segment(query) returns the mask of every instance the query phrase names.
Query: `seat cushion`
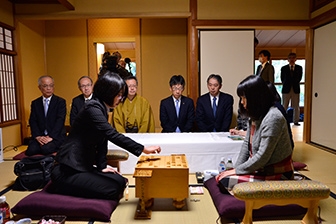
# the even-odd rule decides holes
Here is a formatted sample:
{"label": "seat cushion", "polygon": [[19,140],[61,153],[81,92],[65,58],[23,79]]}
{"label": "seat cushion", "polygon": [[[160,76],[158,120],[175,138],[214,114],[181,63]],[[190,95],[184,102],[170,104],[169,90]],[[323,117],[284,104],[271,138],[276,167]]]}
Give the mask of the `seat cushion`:
{"label": "seat cushion", "polygon": [[[236,220],[238,219],[242,219],[244,215],[245,211],[245,202],[237,199],[230,194],[225,194],[221,192],[214,177],[204,182],[204,187],[208,190],[219,215],[228,219]],[[302,216],[306,213],[306,209],[298,205],[290,205],[282,206],[268,205],[263,207],[259,209],[253,210],[253,219],[258,221],[258,219],[262,220],[268,217],[272,219],[275,217],[281,217]]]}
{"label": "seat cushion", "polygon": [[92,220],[108,222],[110,219],[112,213],[118,205],[119,201],[98,199],[90,199],[50,193],[47,190],[50,186],[50,182],[43,190],[36,192],[30,194],[22,199],[11,209],[12,213],[17,214],[24,215],[32,217],[41,217],[45,215],[64,215],[71,219],[75,219],[77,218],[81,220],[85,219]]}
{"label": "seat cushion", "polygon": [[120,150],[116,149],[114,150],[108,150],[107,156],[107,160],[111,160],[124,161],[128,159],[129,157],[129,153],[123,150]]}
{"label": "seat cushion", "polygon": [[[26,150],[18,154],[13,157],[13,160],[20,160],[24,158],[28,157],[25,153],[26,151]],[[46,156],[42,154],[38,154],[36,155],[31,156],[29,157],[37,156]],[[56,156],[56,152],[54,153],[53,153],[50,155]]]}
{"label": "seat cushion", "polygon": [[25,154],[25,152],[26,150],[18,154],[13,157],[13,160],[21,160],[23,158],[27,157]]}
{"label": "seat cushion", "polygon": [[299,181],[293,180],[282,180],[277,181],[272,181],[250,182],[246,182],[235,185],[233,189],[234,196],[239,199],[244,200],[252,200],[277,199],[281,199],[285,200],[287,199],[292,200],[294,203],[296,199],[314,199],[319,198],[321,199],[329,197],[330,191],[329,187],[320,182],[309,180],[303,180]]}
{"label": "seat cushion", "polygon": [[308,166],[304,163],[295,161],[293,163],[294,170],[298,171],[301,170],[308,168],[306,167]]}

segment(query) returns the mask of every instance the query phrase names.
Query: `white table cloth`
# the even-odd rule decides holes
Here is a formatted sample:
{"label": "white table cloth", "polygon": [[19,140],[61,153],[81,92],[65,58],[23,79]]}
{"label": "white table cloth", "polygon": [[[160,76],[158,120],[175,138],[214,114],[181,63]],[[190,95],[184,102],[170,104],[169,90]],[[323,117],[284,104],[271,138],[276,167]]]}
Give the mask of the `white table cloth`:
{"label": "white table cloth", "polygon": [[[146,146],[158,145],[162,148],[161,155],[181,154],[185,154],[187,158],[190,173],[194,173],[198,171],[211,170],[217,170],[221,157],[225,157],[225,162],[230,157],[235,164],[243,141],[241,140],[233,140],[228,137],[230,133],[226,132],[211,132],[207,133],[126,133],[125,135]],[[124,174],[133,174],[135,166],[139,158],[130,153],[129,154],[129,160],[120,162],[120,171]],[[110,142],[108,144],[108,149],[122,149]]]}

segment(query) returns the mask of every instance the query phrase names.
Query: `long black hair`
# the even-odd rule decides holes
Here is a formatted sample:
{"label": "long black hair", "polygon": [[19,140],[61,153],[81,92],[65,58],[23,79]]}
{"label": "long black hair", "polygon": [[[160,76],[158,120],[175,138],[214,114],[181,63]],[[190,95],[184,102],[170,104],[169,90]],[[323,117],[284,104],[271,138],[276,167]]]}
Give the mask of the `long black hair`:
{"label": "long black hair", "polygon": [[100,76],[99,77],[94,86],[93,91],[95,95],[96,98],[110,106],[113,106],[114,98],[118,95],[121,90],[123,91],[123,99],[127,96],[128,92],[128,88],[124,88],[126,87],[126,83],[125,82],[117,73],[112,73],[114,72],[107,71],[106,73]]}
{"label": "long black hair", "polygon": [[239,102],[239,108],[241,113],[246,116],[251,118],[251,120],[257,120],[262,118],[266,115],[269,110],[273,105],[274,101],[274,96],[270,91],[265,81],[261,77],[254,75],[250,75],[242,81],[239,84],[237,88],[237,94],[240,98],[245,97],[247,101],[246,110],[241,103],[241,99]]}

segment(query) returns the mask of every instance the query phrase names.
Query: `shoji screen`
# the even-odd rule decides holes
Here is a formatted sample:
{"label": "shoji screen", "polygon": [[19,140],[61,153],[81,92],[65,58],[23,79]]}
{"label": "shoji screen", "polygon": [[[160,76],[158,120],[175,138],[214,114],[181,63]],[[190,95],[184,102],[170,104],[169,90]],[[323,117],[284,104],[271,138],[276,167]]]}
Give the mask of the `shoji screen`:
{"label": "shoji screen", "polygon": [[[200,95],[208,92],[206,81],[208,76],[211,74],[220,74],[223,80],[223,86],[221,90],[223,92],[231,94],[234,98],[234,114],[237,115],[238,103],[239,99],[236,93],[237,86],[245,77],[254,73],[254,30],[199,30],[200,46],[199,45],[200,52]],[[235,117],[233,122],[235,123]]]}
{"label": "shoji screen", "polygon": [[313,74],[312,107],[311,139],[311,141],[320,145],[328,147],[336,150],[336,140],[334,132],[336,125],[336,121],[335,117],[336,113],[336,105],[335,101],[336,93],[336,68],[335,64],[336,60],[336,22],[334,22],[315,29],[314,34],[313,70]]}

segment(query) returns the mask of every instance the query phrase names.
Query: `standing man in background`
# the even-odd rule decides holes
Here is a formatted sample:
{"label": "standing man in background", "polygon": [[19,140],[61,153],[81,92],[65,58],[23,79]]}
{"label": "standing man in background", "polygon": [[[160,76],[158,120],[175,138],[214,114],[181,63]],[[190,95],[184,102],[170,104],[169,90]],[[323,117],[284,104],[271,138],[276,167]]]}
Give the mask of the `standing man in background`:
{"label": "standing man in background", "polygon": [[287,110],[289,105],[289,101],[291,102],[291,106],[293,109],[293,119],[294,125],[300,126],[299,125],[299,119],[300,111],[299,107],[300,89],[300,82],[302,78],[303,71],[302,66],[295,64],[296,60],[296,53],[290,53],[288,56],[288,60],[289,64],[281,68],[281,80],[283,85],[282,90],[282,94],[283,106],[287,112]]}
{"label": "standing man in background", "polygon": [[274,66],[269,63],[271,55],[269,51],[267,50],[261,50],[259,53],[259,62],[261,63],[257,68],[256,75],[260,76],[264,81],[268,81],[274,84]]}
{"label": "standing man in background", "polygon": [[28,147],[25,153],[28,156],[39,154],[48,155],[58,151],[59,148],[64,141],[66,136],[65,125],[64,127],[66,112],[66,101],[62,98],[54,95],[54,79],[50,76],[41,76],[38,80],[38,87],[42,94],[42,96],[32,101],[31,106],[31,111],[29,121],[30,126],[32,135],[32,139],[29,143]]}
{"label": "standing man in background", "polygon": [[192,99],[188,97],[182,95],[185,85],[185,81],[182,75],[173,75],[169,81],[170,89],[172,95],[160,101],[160,119],[162,130],[162,132],[191,132],[193,129],[195,115],[194,112],[194,103]]}
{"label": "standing man in background", "polygon": [[220,90],[222,86],[222,79],[220,75],[215,74],[211,74],[207,80],[207,85],[209,92],[199,97],[197,101],[196,108],[196,121],[198,128],[200,132],[228,132],[231,124],[233,112],[233,103],[234,101],[232,95],[225,93],[221,92]]}
{"label": "standing man in background", "polygon": [[70,125],[72,126],[77,115],[80,110],[84,105],[87,100],[91,100],[93,95],[93,83],[92,79],[88,76],[82,76],[78,81],[78,89],[83,93],[79,95],[72,99],[71,109],[70,114]]}

